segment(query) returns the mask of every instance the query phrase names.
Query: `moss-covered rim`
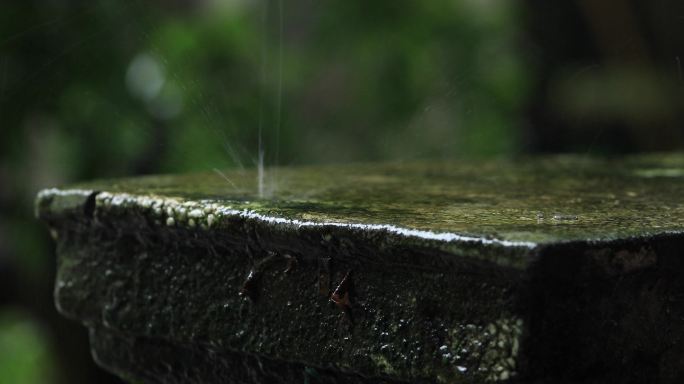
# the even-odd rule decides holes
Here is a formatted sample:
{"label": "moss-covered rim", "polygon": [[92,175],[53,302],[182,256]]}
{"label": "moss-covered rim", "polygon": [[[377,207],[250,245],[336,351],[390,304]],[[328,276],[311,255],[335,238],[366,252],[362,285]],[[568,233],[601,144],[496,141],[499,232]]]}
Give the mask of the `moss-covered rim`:
{"label": "moss-covered rim", "polygon": [[571,241],[607,241],[667,234],[681,234],[684,226],[684,154],[668,154],[630,157],[618,159],[592,159],[574,156],[556,156],[507,161],[444,163],[366,164],[272,169],[268,172],[266,194],[258,197],[256,174],[251,171],[226,172],[229,182],[213,174],[196,174],[169,176],[152,176],[85,183],[70,188],[42,190],[39,200],[74,194],[89,194],[93,191],[102,191],[97,197],[99,207],[135,205],[164,211],[164,224],[210,226],[223,218],[237,216],[285,226],[341,226],[370,231],[383,231],[398,235],[442,242],[471,242],[532,249],[537,245]]}

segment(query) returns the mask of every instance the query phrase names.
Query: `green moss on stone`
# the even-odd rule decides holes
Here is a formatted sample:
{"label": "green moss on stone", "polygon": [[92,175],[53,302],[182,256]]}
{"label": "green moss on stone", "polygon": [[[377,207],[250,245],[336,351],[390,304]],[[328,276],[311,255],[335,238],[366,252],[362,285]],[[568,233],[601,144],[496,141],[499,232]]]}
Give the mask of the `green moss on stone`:
{"label": "green moss on stone", "polygon": [[[684,226],[684,205],[681,198],[684,194],[684,155],[672,154],[643,156],[624,159],[589,159],[582,157],[562,156],[506,162],[471,163],[424,163],[372,165],[360,164],[352,165],[271,169],[274,176],[267,196],[257,196],[257,175],[250,171],[226,172],[234,186],[214,174],[197,174],[181,176],[155,176],[80,184],[73,188],[84,190],[102,190],[112,194],[111,198],[100,198],[97,203],[126,205],[126,201],[117,201],[116,195],[124,193],[141,198],[130,203],[141,202],[161,218],[172,217],[179,223],[214,224],[206,222],[213,208],[224,207],[236,210],[248,210],[265,216],[319,222],[390,225],[408,229],[459,234],[481,238],[540,244],[562,241],[615,239],[681,230]],[[168,199],[180,205],[172,210],[162,208]],[[182,208],[185,201],[195,202],[197,206]]]}
{"label": "green moss on stone", "polygon": [[[655,356],[663,356],[658,330],[684,315],[684,308],[667,304],[680,292],[678,255],[684,221],[683,155],[643,156],[617,160],[564,156],[506,162],[356,165],[271,169],[276,184],[268,186],[268,196],[256,196],[257,182],[254,172],[226,173],[234,186],[211,174],[148,177],[94,182],[39,193],[37,212],[56,232],[59,258],[55,297],[61,312],[91,327],[100,363],[131,380],[155,381],[148,377],[183,379],[187,375],[216,380],[234,371],[195,372],[193,366],[232,367],[239,355],[249,372],[267,364],[273,370],[258,375],[302,375],[316,382],[304,367],[329,374],[330,382],[430,382],[471,383],[503,381],[520,376],[521,366],[527,366],[526,377],[567,372],[547,358],[560,348],[568,356],[598,361],[609,359],[603,351],[621,348],[615,364],[633,363],[645,347]],[[330,301],[330,294],[350,270],[353,281],[350,319]],[[636,319],[655,302],[669,309],[652,313],[650,322],[633,321],[628,328],[595,328],[595,324],[614,324],[613,316]],[[650,335],[635,348],[619,341],[629,333]],[[684,329],[673,325],[666,329],[671,340],[684,339]],[[677,354],[659,365],[676,373]],[[154,353],[129,356],[126,351],[138,346]],[[633,307],[634,297],[655,298]],[[169,372],[152,371],[160,365],[175,367]]]}

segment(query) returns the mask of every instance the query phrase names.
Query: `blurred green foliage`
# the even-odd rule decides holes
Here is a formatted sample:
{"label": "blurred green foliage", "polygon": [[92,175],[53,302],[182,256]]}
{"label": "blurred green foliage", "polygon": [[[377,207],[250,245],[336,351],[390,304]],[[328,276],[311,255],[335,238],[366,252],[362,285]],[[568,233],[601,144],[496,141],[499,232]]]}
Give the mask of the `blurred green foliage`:
{"label": "blurred green foliage", "polygon": [[[481,154],[509,154],[517,150],[518,115],[529,84],[525,66],[515,48],[517,12],[513,2],[495,1],[495,6],[474,1],[398,2],[374,5],[351,2],[334,2],[324,6],[306,1],[289,2],[236,0],[228,2],[201,3],[184,10],[138,2],[89,2],[67,6],[57,3],[32,9],[27,5],[4,6],[2,54],[0,65],[5,83],[1,108],[7,113],[12,132],[3,145],[11,160],[22,162],[30,138],[54,168],[51,173],[68,179],[156,171],[172,171],[253,164],[257,154],[259,125],[268,162],[281,164],[382,159],[406,159]],[[149,73],[129,76],[137,57],[149,60]],[[154,87],[144,96],[134,88]],[[146,81],[162,83],[157,89]],[[25,24],[28,17],[35,26]]]}
{"label": "blurred green foliage", "polygon": [[40,327],[27,314],[17,310],[0,310],[0,380],[5,383],[48,384],[54,382],[54,363],[51,352],[45,341],[45,336]]}

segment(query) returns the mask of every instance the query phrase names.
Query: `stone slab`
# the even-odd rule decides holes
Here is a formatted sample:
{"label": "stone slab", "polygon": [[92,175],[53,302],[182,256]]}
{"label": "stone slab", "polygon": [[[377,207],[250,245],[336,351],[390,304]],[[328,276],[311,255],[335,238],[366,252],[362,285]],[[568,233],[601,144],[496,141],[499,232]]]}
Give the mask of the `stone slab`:
{"label": "stone slab", "polygon": [[672,154],[609,159],[563,156],[524,159],[520,161],[351,165],[270,169],[261,197],[256,175],[249,171],[173,176],[156,176],[103,181],[41,191],[36,202],[38,216],[47,222],[57,242],[58,268],[55,296],[59,311],[90,328],[94,355],[98,363],[133,382],[416,382],[465,383],[554,380],[576,381],[679,382],[684,376],[684,233],[684,155]]}

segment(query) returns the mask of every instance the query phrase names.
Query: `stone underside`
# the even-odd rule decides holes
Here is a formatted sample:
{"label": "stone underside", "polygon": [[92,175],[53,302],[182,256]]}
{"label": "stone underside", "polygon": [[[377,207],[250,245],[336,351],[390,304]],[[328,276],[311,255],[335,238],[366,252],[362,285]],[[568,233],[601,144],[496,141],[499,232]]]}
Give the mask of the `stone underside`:
{"label": "stone underside", "polygon": [[[676,156],[625,159],[626,168],[616,168],[617,162],[556,158],[504,166],[482,165],[437,165],[371,166],[278,170],[284,190],[261,200],[249,193],[246,173],[229,174],[236,186],[222,196],[217,182],[199,185],[200,176],[129,179],[43,191],[37,201],[38,214],[49,225],[57,243],[58,271],[55,294],[58,310],[90,328],[94,357],[101,365],[132,382],[229,382],[336,383],[419,382],[468,383],[539,380],[649,382],[680,382],[684,377],[684,276],[681,182],[684,158]],[[545,175],[534,176],[533,170],[542,167]],[[541,184],[529,186],[535,176]],[[487,192],[480,203],[476,194]]]}

